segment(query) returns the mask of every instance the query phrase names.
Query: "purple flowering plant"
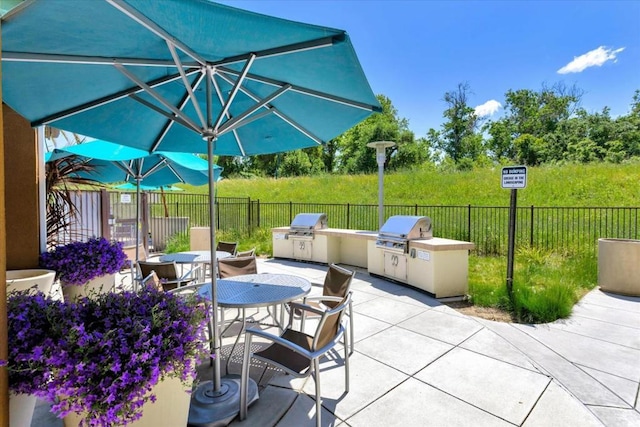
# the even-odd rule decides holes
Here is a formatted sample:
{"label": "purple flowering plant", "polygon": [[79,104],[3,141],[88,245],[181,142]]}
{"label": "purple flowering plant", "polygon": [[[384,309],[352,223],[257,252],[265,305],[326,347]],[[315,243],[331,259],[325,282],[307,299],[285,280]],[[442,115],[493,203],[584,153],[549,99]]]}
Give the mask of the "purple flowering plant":
{"label": "purple flowering plant", "polygon": [[12,392],[32,394],[52,402],[52,412],[61,418],[72,411],[84,416],[80,426],[118,426],[125,425],[141,417],[143,403],[156,400],[151,388],[165,377],[180,378],[186,390],[190,390],[198,361],[210,356],[205,332],[209,314],[202,299],[195,294],[183,295],[168,293],[147,286],[136,292],[107,293],[81,298],[74,302],[61,302],[34,291],[10,292],[7,299],[8,313],[9,356],[7,361],[0,361],[0,365],[7,365],[9,373],[9,387]]}
{"label": "purple flowering plant", "polygon": [[57,271],[57,276],[62,283],[73,285],[83,285],[94,278],[109,274],[113,274],[121,270],[127,261],[127,256],[122,248],[122,242],[110,241],[102,237],[98,238],[94,237],[85,242],[74,242],[56,247],[52,250],[44,252],[40,255],[40,267]]}

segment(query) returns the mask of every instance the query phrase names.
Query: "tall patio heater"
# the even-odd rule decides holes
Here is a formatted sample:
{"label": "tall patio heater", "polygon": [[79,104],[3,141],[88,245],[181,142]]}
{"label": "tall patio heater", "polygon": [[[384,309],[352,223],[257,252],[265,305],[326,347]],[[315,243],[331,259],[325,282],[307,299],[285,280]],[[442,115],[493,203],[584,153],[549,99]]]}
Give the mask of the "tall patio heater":
{"label": "tall patio heater", "polygon": [[368,147],[376,149],[376,159],[378,167],[378,217],[379,219],[378,230],[380,230],[384,223],[384,207],[383,184],[384,165],[386,160],[386,148],[395,146],[395,143],[390,141],[377,141],[366,144]]}

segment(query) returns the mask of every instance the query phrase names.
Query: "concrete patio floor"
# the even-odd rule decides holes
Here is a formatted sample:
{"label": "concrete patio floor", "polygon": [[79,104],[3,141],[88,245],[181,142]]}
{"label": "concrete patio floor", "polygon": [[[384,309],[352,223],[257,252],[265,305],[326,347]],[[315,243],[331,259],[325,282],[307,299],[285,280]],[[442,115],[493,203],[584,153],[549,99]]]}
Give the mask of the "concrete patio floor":
{"label": "concrete patio floor", "polygon": [[[604,293],[597,289],[586,295],[574,309],[571,318],[542,325],[529,325],[495,322],[463,315],[419,291],[369,275],[365,270],[357,269],[353,284],[355,349],[350,361],[350,393],[344,393],[344,369],[341,358],[332,354],[321,363],[322,406],[322,425],[346,427],[397,426],[640,426],[640,299]],[[233,420],[231,426],[265,426],[292,427],[315,426],[314,379],[295,379],[271,368],[252,366],[251,375],[259,384],[260,398],[250,407],[246,421]],[[283,260],[260,259],[258,272],[295,274],[321,284],[327,266]],[[46,404],[39,404],[32,427],[57,427],[63,424],[48,413]],[[223,340],[222,359],[223,375],[234,335],[232,330]],[[229,365],[230,374],[239,374],[242,346],[238,346]],[[248,310],[247,315],[256,320],[263,318],[265,313]],[[211,379],[208,363],[201,372],[202,379]],[[311,294],[321,293],[321,286],[315,287]]]}

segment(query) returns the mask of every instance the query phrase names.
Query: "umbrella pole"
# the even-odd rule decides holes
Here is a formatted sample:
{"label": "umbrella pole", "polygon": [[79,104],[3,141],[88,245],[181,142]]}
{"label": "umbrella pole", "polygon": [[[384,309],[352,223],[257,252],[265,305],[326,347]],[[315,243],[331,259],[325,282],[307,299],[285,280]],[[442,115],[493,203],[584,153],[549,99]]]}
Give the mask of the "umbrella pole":
{"label": "umbrella pole", "polygon": [[[139,260],[139,250],[140,244],[139,239],[140,229],[139,231],[140,223],[140,212],[141,204],[140,195],[141,197],[140,183],[141,179],[139,175],[135,177],[136,181],[136,213],[135,236],[135,261],[136,265],[134,266],[137,271],[137,264]],[[134,278],[132,285],[134,291],[138,289]]]}
{"label": "umbrella pole", "polygon": [[[218,306],[216,269],[215,214],[215,183],[213,155],[214,151],[215,137],[207,135],[208,154],[209,206],[210,222],[211,296],[211,313],[212,335],[214,353],[213,366],[213,376],[212,381],[202,382],[192,394],[188,422],[189,427],[217,427],[226,426],[240,413],[240,375],[228,375],[221,377],[221,365],[220,361],[221,351],[221,339],[220,326],[218,322]],[[258,397],[257,384],[250,378],[248,384],[247,403],[252,404]]]}

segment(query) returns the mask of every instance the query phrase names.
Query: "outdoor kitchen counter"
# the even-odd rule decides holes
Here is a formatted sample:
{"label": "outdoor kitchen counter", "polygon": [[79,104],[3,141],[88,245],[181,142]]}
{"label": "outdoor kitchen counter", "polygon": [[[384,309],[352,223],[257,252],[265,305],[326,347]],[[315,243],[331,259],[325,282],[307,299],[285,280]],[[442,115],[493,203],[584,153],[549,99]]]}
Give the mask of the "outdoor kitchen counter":
{"label": "outdoor kitchen counter", "polygon": [[410,248],[425,249],[431,251],[441,251],[464,250],[472,250],[475,248],[475,244],[470,242],[462,241],[434,237],[430,239],[412,240],[410,243]]}
{"label": "outdoor kitchen counter", "polygon": [[290,227],[278,227],[272,229],[273,243],[273,257],[298,259],[323,263],[340,263],[365,268],[367,267],[367,241],[375,241],[377,233],[373,231],[328,228],[315,230],[313,240],[304,243],[308,249],[301,252],[296,245],[295,240],[286,238]]}
{"label": "outdoor kitchen counter", "polygon": [[465,296],[468,292],[468,259],[469,251],[475,247],[474,243],[434,237],[429,239],[410,240],[407,253],[399,252],[376,247],[375,241],[368,242],[368,264],[367,269],[370,274],[381,276],[427,291],[437,298],[456,297]]}

